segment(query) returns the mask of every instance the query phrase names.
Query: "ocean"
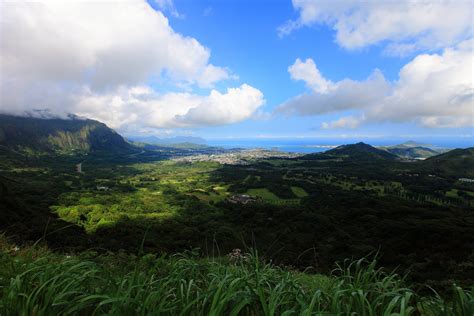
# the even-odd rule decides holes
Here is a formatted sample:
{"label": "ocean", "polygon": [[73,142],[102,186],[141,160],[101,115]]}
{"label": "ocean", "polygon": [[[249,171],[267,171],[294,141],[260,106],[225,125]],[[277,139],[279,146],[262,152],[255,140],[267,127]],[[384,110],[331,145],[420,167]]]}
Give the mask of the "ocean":
{"label": "ocean", "polygon": [[362,142],[375,146],[387,146],[400,144],[409,141],[414,141],[422,146],[438,148],[451,148],[449,149],[459,148],[474,147],[474,139],[471,137],[420,137],[408,139],[394,138],[358,138],[347,137],[343,138],[301,138],[291,139],[287,138],[273,139],[263,139],[258,138],[248,139],[241,138],[215,139],[208,139],[207,144],[213,146],[217,146],[229,149],[232,148],[243,148],[247,149],[254,148],[261,148],[271,150],[276,150],[288,152],[305,153],[322,152],[341,145]]}

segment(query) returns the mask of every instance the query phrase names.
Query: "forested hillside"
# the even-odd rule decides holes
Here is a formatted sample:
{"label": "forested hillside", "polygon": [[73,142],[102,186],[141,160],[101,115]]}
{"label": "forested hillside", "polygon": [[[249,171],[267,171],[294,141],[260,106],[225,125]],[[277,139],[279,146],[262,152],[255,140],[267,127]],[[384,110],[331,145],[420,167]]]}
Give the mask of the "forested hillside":
{"label": "forested hillside", "polygon": [[13,149],[27,153],[55,152],[62,153],[105,151],[113,152],[128,151],[134,150],[132,146],[125,141],[120,135],[102,123],[94,120],[72,117],[69,119],[44,119],[29,117],[21,117],[4,115],[0,115],[0,146],[4,146]]}

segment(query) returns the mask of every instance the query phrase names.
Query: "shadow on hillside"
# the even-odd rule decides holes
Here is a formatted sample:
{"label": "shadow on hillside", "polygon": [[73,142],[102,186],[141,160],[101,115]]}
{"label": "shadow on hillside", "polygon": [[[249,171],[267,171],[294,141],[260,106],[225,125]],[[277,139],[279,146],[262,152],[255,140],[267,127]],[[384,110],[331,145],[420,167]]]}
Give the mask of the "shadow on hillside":
{"label": "shadow on hillside", "polygon": [[[0,233],[6,233],[14,242],[47,242],[52,249],[85,249],[101,245],[94,245],[92,236],[87,234],[82,227],[62,220],[50,210],[50,205],[55,205],[58,197],[63,193],[77,190],[78,185],[81,189],[95,189],[94,179],[101,178],[115,178],[119,169],[121,174],[138,174],[142,171],[136,169],[133,164],[145,162],[163,161],[169,156],[159,152],[145,151],[137,153],[118,153],[98,152],[93,154],[55,155],[50,154],[24,155],[14,151],[5,150],[1,151],[0,167]],[[76,167],[77,163],[82,163],[83,174],[76,173]],[[124,185],[120,190],[131,191],[136,190],[129,185]],[[72,189],[66,186],[65,182],[75,183],[76,189]]]}
{"label": "shadow on hillside", "polygon": [[74,250],[87,249],[91,244],[91,238],[88,236],[83,228],[60,219],[57,215],[52,213],[47,205],[38,201],[34,204],[26,203],[13,192],[10,188],[11,180],[4,177],[0,177],[0,232],[4,233],[13,241],[19,243],[33,243],[38,242],[42,243],[46,242],[50,248],[61,250]]}
{"label": "shadow on hillside", "polygon": [[300,206],[278,207],[263,204],[245,205],[222,203],[211,207],[197,201],[191,208],[172,218],[159,221],[152,221],[123,218],[111,226],[99,228],[92,236],[94,243],[110,250],[124,249],[130,252],[138,252],[143,244],[143,252],[164,253],[174,253],[199,246],[203,255],[212,256],[224,255],[234,248],[255,247],[263,257],[276,263],[301,268],[313,267],[312,271],[329,272],[334,266],[334,262],[350,258],[379,255],[382,267],[397,268],[400,273],[408,272],[411,281],[441,286],[446,280],[457,280],[466,285],[472,284],[474,277],[474,266],[473,262],[474,236],[473,215],[461,210],[438,207],[431,207],[390,198],[376,200],[341,194],[338,198],[316,201],[309,198]]}

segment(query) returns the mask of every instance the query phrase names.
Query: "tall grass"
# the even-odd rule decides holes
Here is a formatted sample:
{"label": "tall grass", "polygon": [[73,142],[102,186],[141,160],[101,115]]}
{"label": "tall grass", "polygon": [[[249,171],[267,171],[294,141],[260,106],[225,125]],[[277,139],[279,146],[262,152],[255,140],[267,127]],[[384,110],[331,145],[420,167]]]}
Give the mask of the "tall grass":
{"label": "tall grass", "polygon": [[387,273],[376,266],[376,261],[359,260],[347,261],[340,265],[328,276],[307,274],[286,270],[261,261],[255,252],[235,262],[229,262],[228,258],[212,259],[201,259],[189,253],[167,257],[158,257],[151,255],[136,257],[123,254],[98,255],[91,253],[68,257],[44,251],[4,249],[0,255],[0,315],[200,315],[388,315],[474,315],[474,292],[454,286],[452,298],[445,300],[436,294],[430,298],[419,297],[411,290],[403,286],[403,280],[396,273]]}

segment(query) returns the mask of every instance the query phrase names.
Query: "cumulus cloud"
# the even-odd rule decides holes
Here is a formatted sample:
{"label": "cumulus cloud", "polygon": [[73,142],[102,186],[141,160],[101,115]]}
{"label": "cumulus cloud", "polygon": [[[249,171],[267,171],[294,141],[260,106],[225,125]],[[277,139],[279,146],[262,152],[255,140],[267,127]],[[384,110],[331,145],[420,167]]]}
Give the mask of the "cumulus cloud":
{"label": "cumulus cloud", "polygon": [[[20,114],[33,109],[45,109],[56,115],[75,113],[101,119],[115,127],[134,122],[144,121],[150,126],[199,126],[207,123],[220,124],[232,123],[249,117],[251,109],[256,109],[264,101],[260,91],[247,85],[222,93],[212,90],[208,96],[200,96],[190,93],[172,93],[158,94],[152,87],[163,85],[174,87],[187,87],[186,91],[192,91],[192,87],[211,88],[219,81],[237,78],[226,68],[210,64],[210,50],[199,43],[196,39],[179,34],[171,28],[166,17],[141,0],[110,2],[19,2],[0,2],[0,39],[1,58],[0,97],[0,112]],[[207,106],[213,114],[212,120],[198,121]],[[174,7],[172,1],[157,1],[158,5],[171,11]],[[214,99],[219,97],[221,102],[217,108]],[[201,110],[189,113],[194,107]],[[223,115],[221,122],[217,112]],[[140,118],[145,114],[149,114],[148,118]]]}
{"label": "cumulus cloud", "polygon": [[[277,107],[278,112],[290,115],[316,115],[349,111],[356,111],[358,115],[342,118],[333,122],[323,123],[322,128],[335,128],[350,127],[354,128],[364,123],[379,122],[413,122],[428,127],[451,127],[474,126],[474,82],[473,78],[474,68],[473,63],[474,59],[473,40],[467,40],[452,48],[447,48],[440,54],[423,54],[416,57],[400,70],[398,80],[391,82],[387,81],[381,72],[377,70],[365,81],[356,81],[347,79],[331,84],[330,88],[325,91],[314,89],[310,92],[298,96]],[[311,77],[306,77],[308,87],[312,81]],[[297,60],[295,64],[302,64]],[[311,65],[313,62],[305,63]]]}
{"label": "cumulus cloud", "polygon": [[[2,60],[2,69],[8,77],[13,78],[40,80],[61,80],[92,83],[94,87],[100,88],[122,84],[137,84],[166,71],[171,78],[192,83],[207,84],[227,78],[229,74],[226,70],[209,64],[210,51],[193,38],[183,36],[173,31],[164,15],[152,9],[146,2],[138,1],[101,2],[89,3],[83,2],[63,3],[57,1],[44,3],[2,2],[1,42]],[[212,75],[211,80],[206,74]]]}
{"label": "cumulus cloud", "polygon": [[250,117],[264,102],[263,94],[257,89],[245,84],[240,87],[227,89],[227,93],[222,94],[215,90],[211,91],[210,95],[199,100],[199,104],[195,107],[189,109],[185,114],[176,116],[173,123],[186,126],[203,125],[214,125],[229,124],[241,121]]}
{"label": "cumulus cloud", "polygon": [[246,84],[244,84],[237,88],[229,88],[224,94],[213,89],[208,96],[202,96],[190,93],[174,93],[158,94],[149,88],[141,86],[130,88],[121,87],[112,93],[98,95],[91,92],[83,92],[76,101],[76,114],[108,122],[112,128],[120,129],[128,125],[152,128],[177,128],[211,126],[235,123],[248,118],[265,102],[263,95],[260,91]]}
{"label": "cumulus cloud", "polygon": [[428,1],[409,0],[389,1],[370,0],[366,1],[348,0],[343,1],[323,0],[293,0],[293,6],[300,16],[295,20],[290,20],[278,28],[279,35],[284,36],[301,27],[322,24],[332,27],[336,32],[336,40],[339,45],[347,49],[356,49],[386,41],[388,43],[387,52],[394,54],[405,54],[420,49],[442,48],[456,44],[463,40],[472,36],[472,21],[473,17],[472,2],[467,0],[450,0]]}
{"label": "cumulus cloud", "polygon": [[392,93],[381,103],[373,107],[368,114],[368,119],[400,121],[406,121],[411,118],[428,127],[441,127],[474,126],[474,60],[473,39],[461,43],[457,47],[445,49],[442,54],[425,54],[419,55],[401,69],[399,75],[399,80],[393,84]]}
{"label": "cumulus cloud", "polygon": [[[317,82],[325,82],[324,90],[320,84],[315,84],[314,76],[302,76],[295,78],[294,73],[295,68],[301,70],[304,64],[306,68],[313,69],[317,69],[316,65],[312,59],[307,59],[303,65],[298,58],[294,65],[289,67],[289,71],[293,79],[297,79],[305,81],[307,86],[311,88],[310,92],[298,96],[284,103],[277,108],[278,112],[290,115],[313,115],[324,114],[339,111],[363,108],[371,105],[386,97],[390,90],[390,85],[379,70],[375,70],[365,81],[357,81],[349,79],[345,79],[334,83],[326,79],[318,72],[318,78]],[[300,71],[300,73],[312,73],[312,71]]]}
{"label": "cumulus cloud", "polygon": [[342,117],[334,121],[330,122],[323,122],[321,126],[324,129],[333,129],[348,128],[353,129],[359,127],[364,117],[360,118],[362,117],[345,116],[347,117]]}
{"label": "cumulus cloud", "polygon": [[317,92],[323,93],[329,90],[329,89],[333,84],[322,76],[313,60],[309,58],[303,62],[298,58],[293,65],[288,68],[288,72],[289,72],[293,80],[301,80],[306,82],[307,86],[311,88]]}
{"label": "cumulus cloud", "polygon": [[78,115],[108,122],[111,127],[121,129],[137,125],[143,128],[174,128],[197,127],[230,124],[249,118],[265,101],[262,92],[246,84],[244,84],[237,88],[229,88],[224,94],[213,89],[208,96],[202,96],[185,92],[160,94],[145,86],[139,86],[130,88],[121,87],[111,93],[103,94],[96,94],[91,91],[84,91],[76,97],[73,108]]}

